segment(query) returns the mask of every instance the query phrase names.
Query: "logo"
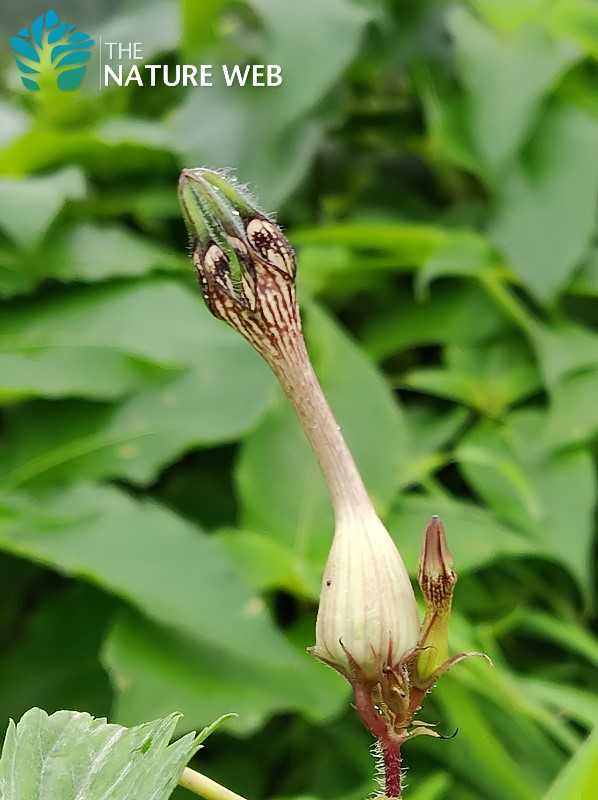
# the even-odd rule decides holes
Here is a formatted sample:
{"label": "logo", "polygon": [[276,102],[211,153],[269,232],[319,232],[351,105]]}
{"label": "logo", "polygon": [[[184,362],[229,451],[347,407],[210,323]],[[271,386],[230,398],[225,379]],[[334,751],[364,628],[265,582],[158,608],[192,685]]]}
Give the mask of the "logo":
{"label": "logo", "polygon": [[36,19],[29,28],[24,28],[14,37],[8,40],[15,54],[15,61],[20,72],[23,85],[30,90],[40,90],[41,86],[53,84],[63,91],[70,91],[80,87],[83,79],[91,48],[95,41],[85,33],[74,30],[75,26],[65,21],[61,22],[55,11],[51,9]]}

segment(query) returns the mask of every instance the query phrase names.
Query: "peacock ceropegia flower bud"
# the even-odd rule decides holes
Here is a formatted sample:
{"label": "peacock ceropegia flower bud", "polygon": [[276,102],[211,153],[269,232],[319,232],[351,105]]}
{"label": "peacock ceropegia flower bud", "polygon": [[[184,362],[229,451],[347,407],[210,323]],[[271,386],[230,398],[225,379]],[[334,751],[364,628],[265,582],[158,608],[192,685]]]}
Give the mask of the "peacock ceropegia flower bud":
{"label": "peacock ceropegia flower bud", "polygon": [[294,252],[277,224],[260,211],[244,189],[217,172],[199,168],[182,170],[179,181],[179,200],[190,237],[193,262],[196,268],[201,290],[208,307],[215,316],[227,322],[247,339],[273,368],[289,355],[295,344],[302,343],[301,328],[295,293],[296,262]]}

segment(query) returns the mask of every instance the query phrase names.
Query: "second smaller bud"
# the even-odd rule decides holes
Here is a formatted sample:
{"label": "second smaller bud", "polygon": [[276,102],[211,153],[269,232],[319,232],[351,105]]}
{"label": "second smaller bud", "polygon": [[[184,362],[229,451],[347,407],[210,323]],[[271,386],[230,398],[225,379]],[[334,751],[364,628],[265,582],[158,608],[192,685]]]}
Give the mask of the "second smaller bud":
{"label": "second smaller bud", "polygon": [[448,630],[454,589],[457,581],[457,576],[454,570],[453,559],[447,544],[445,529],[439,517],[435,516],[430,519],[425,531],[421,556],[419,564],[418,580],[425,602],[425,616],[419,645],[422,649],[411,675],[412,684],[425,690],[433,683],[435,674],[448,660]]}

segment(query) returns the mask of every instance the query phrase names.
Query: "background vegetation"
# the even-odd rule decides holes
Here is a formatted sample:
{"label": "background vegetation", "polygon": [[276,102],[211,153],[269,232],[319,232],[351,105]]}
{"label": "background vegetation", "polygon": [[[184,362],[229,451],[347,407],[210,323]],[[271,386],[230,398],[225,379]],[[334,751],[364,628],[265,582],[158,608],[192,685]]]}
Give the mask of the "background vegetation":
{"label": "background vegetation", "polygon": [[[0,721],[33,707],[82,709],[130,725],[178,710],[186,715],[179,732],[201,727],[228,710],[240,715],[210,739],[197,767],[246,796],[358,800],[373,789],[370,739],[350,708],[347,686],[304,652],[313,641],[319,581],[333,524],[324,484],[288,404],[263,363],[239,337],[209,316],[194,284],[174,187],[181,166],[232,167],[268,210],[275,210],[298,250],[302,308],[316,368],[377,505],[414,574],[424,523],[435,512],[445,521],[458,572],[452,648],[484,650],[495,662],[460,664],[428,698],[425,718],[458,737],[445,743],[420,739],[405,747],[410,800],[572,800],[590,796],[597,735],[579,748],[598,718],[596,614],[595,470],[598,382],[596,200],[598,181],[598,6],[590,0],[326,0],[184,0],[179,3],[55,4],[54,8],[103,41],[140,41],[148,63],[278,63],[285,81],[279,89],[98,88],[98,49],[79,93],[26,92],[3,46],[3,98],[0,103],[0,401]],[[3,6],[6,38],[44,11],[25,3]]]}

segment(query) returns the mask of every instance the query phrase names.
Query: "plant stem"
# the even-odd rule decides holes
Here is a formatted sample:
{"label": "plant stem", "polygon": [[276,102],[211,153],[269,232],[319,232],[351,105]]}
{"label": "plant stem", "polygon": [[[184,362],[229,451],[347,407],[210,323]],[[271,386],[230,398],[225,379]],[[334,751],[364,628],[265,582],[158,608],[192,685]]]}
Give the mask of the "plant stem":
{"label": "plant stem", "polygon": [[385,798],[400,798],[402,786],[401,759],[400,744],[389,738],[380,739],[380,745],[383,757],[385,781]]}
{"label": "plant stem", "polygon": [[[284,360],[272,365],[275,372],[294,407],[298,417],[317,458],[328,487],[338,523],[342,517],[348,513],[348,508],[371,506],[364,484],[318,381],[301,337],[296,341],[294,347]],[[352,504],[347,503],[348,498],[353,500]]]}
{"label": "plant stem", "polygon": [[244,800],[246,799],[214,781],[206,776],[187,767],[179,780],[179,785],[208,800]]}

